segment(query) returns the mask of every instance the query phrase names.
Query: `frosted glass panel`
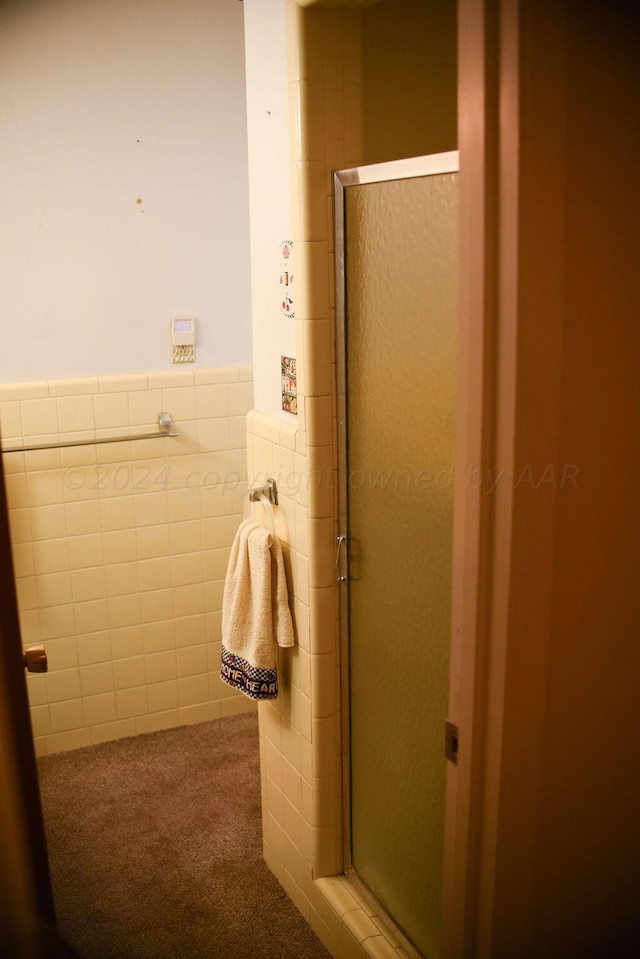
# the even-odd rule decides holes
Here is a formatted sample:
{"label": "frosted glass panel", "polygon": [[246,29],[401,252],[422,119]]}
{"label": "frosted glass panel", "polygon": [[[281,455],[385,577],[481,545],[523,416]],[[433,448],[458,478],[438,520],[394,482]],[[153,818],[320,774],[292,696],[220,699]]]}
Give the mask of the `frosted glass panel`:
{"label": "frosted glass panel", "polygon": [[348,510],[352,579],[349,586],[352,860],[356,873],[428,959],[439,957],[445,783],[444,726],[447,713],[450,639],[457,256],[457,174],[443,174],[346,188],[346,315]]}

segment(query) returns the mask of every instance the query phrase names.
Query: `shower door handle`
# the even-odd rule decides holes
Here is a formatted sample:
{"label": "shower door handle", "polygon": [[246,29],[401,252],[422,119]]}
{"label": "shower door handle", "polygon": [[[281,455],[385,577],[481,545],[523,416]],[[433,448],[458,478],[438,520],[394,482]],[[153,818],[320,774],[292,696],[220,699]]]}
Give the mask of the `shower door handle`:
{"label": "shower door handle", "polygon": [[[338,584],[360,579],[358,576],[353,575],[352,570],[354,556],[350,554],[355,549],[356,559],[359,555],[358,541],[353,539],[349,539],[347,535],[341,535],[337,537],[337,547],[335,564],[336,576]],[[347,548],[345,550],[346,566],[346,573],[341,573],[341,554],[343,546]]]}
{"label": "shower door handle", "polygon": [[30,672],[43,673],[48,671],[48,661],[46,651],[42,644],[24,650],[23,655],[23,665],[25,669]]}
{"label": "shower door handle", "polygon": [[337,537],[337,548],[335,564],[335,568],[337,575],[337,582],[346,582],[348,579],[347,575],[340,574],[340,558],[342,547],[347,541],[347,535],[341,535]]}

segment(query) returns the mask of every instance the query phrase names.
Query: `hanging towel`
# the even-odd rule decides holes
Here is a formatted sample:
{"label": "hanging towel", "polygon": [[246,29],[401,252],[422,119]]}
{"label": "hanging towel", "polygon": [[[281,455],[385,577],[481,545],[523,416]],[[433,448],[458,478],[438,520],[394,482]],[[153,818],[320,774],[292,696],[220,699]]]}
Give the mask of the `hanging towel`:
{"label": "hanging towel", "polygon": [[275,699],[278,694],[278,683],[275,645],[286,647],[294,645],[293,625],[289,607],[282,549],[278,538],[262,526],[246,519],[239,527],[232,546],[223,593],[221,679],[228,685],[240,690],[252,699]]}

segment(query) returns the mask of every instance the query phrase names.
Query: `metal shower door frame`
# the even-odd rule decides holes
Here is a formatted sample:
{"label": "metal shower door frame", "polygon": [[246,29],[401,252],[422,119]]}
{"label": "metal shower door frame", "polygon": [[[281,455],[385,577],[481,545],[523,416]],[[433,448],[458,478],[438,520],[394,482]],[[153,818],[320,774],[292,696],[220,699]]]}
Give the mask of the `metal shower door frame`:
{"label": "metal shower door frame", "polygon": [[[443,153],[411,158],[336,171],[333,178],[334,192],[336,315],[336,344],[338,489],[338,537],[336,545],[336,572],[339,585],[341,692],[342,777],[343,795],[343,869],[348,879],[356,885],[360,894],[374,903],[376,910],[382,913],[381,918],[386,918],[397,936],[399,931],[393,920],[357,877],[351,860],[351,791],[349,661],[350,617],[348,528],[348,470],[347,447],[348,399],[347,394],[346,265],[345,194],[348,187],[459,172],[459,151],[452,151]],[[419,959],[419,955],[409,941],[400,933],[406,952]]]}

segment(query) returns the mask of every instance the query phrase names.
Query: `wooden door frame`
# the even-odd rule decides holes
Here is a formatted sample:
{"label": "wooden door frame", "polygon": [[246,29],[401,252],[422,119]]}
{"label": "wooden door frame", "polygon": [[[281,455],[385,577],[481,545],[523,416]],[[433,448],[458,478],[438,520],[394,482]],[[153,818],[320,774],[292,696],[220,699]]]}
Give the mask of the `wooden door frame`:
{"label": "wooden door frame", "polygon": [[0,893],[2,900],[0,911],[0,938],[16,957],[35,955],[40,927],[55,925],[55,910],[47,857],[46,844],[24,670],[10,538],[4,473],[0,461],[0,779],[3,784],[0,795]]}
{"label": "wooden door frame", "polygon": [[[532,0],[459,0],[459,198],[460,208],[458,421],[454,515],[454,556],[450,719],[459,726],[458,766],[448,765],[444,888],[443,957],[484,959],[494,954],[497,927],[523,943],[533,922],[535,835],[533,823],[543,761],[547,656],[553,595],[552,557],[555,552],[555,491],[533,504],[516,482],[522,464],[547,465],[557,453],[561,427],[564,245],[566,30],[565,3],[537,3]],[[509,916],[493,913],[498,885]],[[506,712],[521,719],[518,730],[505,720]],[[526,585],[534,572],[537,578],[534,592]],[[544,390],[540,389],[540,367],[545,366]]]}
{"label": "wooden door frame", "polygon": [[[517,121],[518,21],[508,13],[509,0],[458,0],[459,217],[459,290],[458,419],[454,505],[454,538],[450,718],[459,728],[458,765],[447,764],[447,795],[443,895],[443,958],[456,959],[482,955],[490,940],[494,860],[501,758],[502,684],[507,643],[505,612],[509,595],[509,559],[511,548],[511,454],[513,447],[515,387],[515,346],[509,324],[515,284],[513,231],[517,207]],[[505,481],[488,492],[501,470],[506,471]]]}

